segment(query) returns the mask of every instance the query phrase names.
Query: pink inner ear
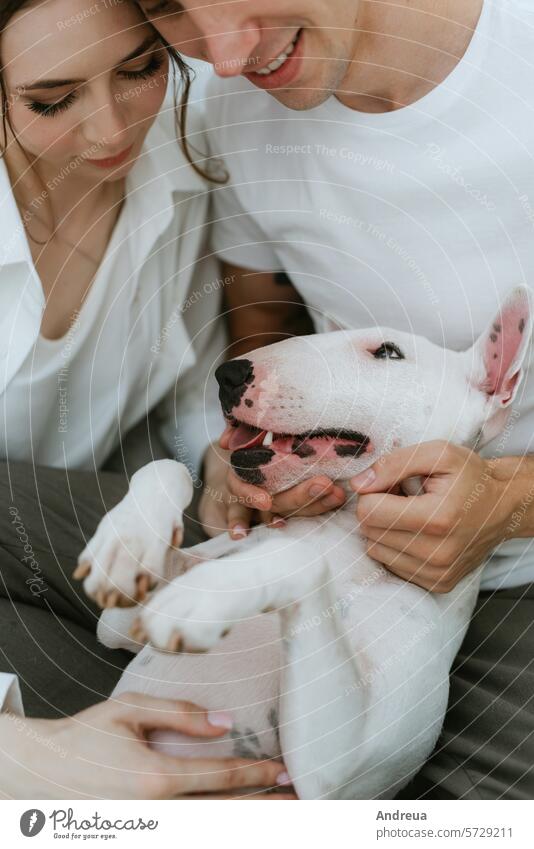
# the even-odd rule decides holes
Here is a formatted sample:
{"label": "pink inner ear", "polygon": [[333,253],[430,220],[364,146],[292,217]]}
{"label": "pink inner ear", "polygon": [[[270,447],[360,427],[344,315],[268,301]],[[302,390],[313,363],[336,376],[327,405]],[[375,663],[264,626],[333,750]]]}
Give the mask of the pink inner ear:
{"label": "pink inner ear", "polygon": [[490,395],[503,395],[503,402],[509,400],[518,378],[518,370],[510,374],[515,358],[522,343],[527,321],[521,304],[516,304],[500,314],[491,327],[484,343],[484,363],[486,370],[486,378],[482,388]]}

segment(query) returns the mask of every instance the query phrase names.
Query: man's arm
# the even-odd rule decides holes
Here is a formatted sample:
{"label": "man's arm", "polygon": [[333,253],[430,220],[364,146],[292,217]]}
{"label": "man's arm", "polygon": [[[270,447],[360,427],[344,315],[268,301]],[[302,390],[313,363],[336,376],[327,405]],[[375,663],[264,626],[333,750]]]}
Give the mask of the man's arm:
{"label": "man's arm", "polygon": [[[246,535],[252,521],[252,511],[257,510],[260,521],[279,523],[279,515],[318,515],[342,504],[346,498],[343,489],[323,475],[304,482],[274,498],[260,488],[245,483],[236,476],[229,466],[229,452],[222,451],[217,445],[211,445],[204,458],[204,473],[205,485],[199,508],[199,513],[204,529],[211,537],[228,530],[235,540]],[[313,323],[300,296],[287,276],[283,273],[259,272],[226,263],[224,267],[225,291],[225,307],[230,339],[228,358],[241,356],[254,349],[278,342],[292,336],[314,333]]]}
{"label": "man's arm", "polygon": [[285,273],[260,272],[249,270],[233,265],[225,265],[224,270],[224,277],[227,281],[224,300],[230,336],[229,358],[242,355],[254,349],[280,341],[291,336],[314,333],[314,327],[308,312],[300,296]]}

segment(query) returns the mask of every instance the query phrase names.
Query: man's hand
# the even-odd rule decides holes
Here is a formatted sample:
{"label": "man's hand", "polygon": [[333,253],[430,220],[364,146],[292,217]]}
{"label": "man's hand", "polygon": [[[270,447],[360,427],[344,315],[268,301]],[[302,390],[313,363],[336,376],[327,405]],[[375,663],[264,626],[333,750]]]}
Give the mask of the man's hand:
{"label": "man's hand", "polygon": [[274,761],[252,761],[243,759],[185,758],[169,756],[149,747],[146,734],[155,729],[171,730],[195,737],[215,739],[229,732],[232,720],[224,713],[209,713],[192,703],[150,697],[143,694],[125,694],[93,706],[69,718],[54,720],[27,719],[7,714],[0,714],[0,797],[23,799],[89,798],[112,799],[165,799],[191,794],[234,793],[290,784],[282,763]]}
{"label": "man's hand", "polygon": [[305,481],[285,492],[272,496],[261,488],[245,483],[236,476],[229,464],[230,453],[212,444],[207,452],[204,463],[204,473],[205,481],[199,509],[200,518],[205,531],[211,537],[228,530],[234,539],[245,537],[254,520],[275,526],[283,524],[284,519],[293,515],[306,516],[315,516],[341,506],[345,500],[343,488],[334,484],[329,478],[323,475]]}
{"label": "man's hand", "polygon": [[[387,455],[351,481],[352,488],[359,494],[357,514],[363,536],[368,540],[368,554],[398,576],[431,591],[440,593],[449,592],[466,575],[482,563],[494,547],[511,535],[508,528],[518,494],[510,476],[497,460],[484,460],[473,452],[442,441],[435,441],[401,449]],[[420,476],[423,493],[415,496],[402,496],[399,486],[402,482]]]}

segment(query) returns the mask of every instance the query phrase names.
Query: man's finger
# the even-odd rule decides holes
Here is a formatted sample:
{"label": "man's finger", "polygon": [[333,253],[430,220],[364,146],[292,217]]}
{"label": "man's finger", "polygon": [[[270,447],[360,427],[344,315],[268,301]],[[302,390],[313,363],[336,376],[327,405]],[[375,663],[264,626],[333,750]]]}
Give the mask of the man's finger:
{"label": "man's finger", "polygon": [[422,584],[424,572],[424,564],[418,559],[400,552],[378,543],[371,543],[368,547],[367,552],[371,558],[382,564],[390,571],[404,580],[415,583],[421,586]]}
{"label": "man's finger", "polygon": [[441,504],[441,500],[434,495],[410,496],[406,497],[379,493],[360,496],[356,510],[357,518],[365,533],[367,526],[371,527],[404,531],[431,533],[433,528],[432,523]]}
{"label": "man's finger", "polygon": [[365,528],[365,535],[367,539],[403,553],[416,557],[424,561],[429,560],[439,547],[440,541],[434,536],[428,535],[424,533],[414,533],[403,531],[392,530],[370,527]]}
{"label": "man's finger", "polygon": [[396,485],[412,477],[427,476],[438,473],[442,474],[453,470],[458,458],[458,453],[449,443],[441,441],[433,441],[399,449],[383,457],[363,472],[351,479],[351,486],[357,493],[386,492]]}
{"label": "man's finger", "polygon": [[271,496],[267,492],[260,488],[244,482],[231,470],[228,471],[227,482],[229,492],[244,503],[250,509],[267,510],[271,510],[272,501]]}
{"label": "man's finger", "polygon": [[227,522],[227,504],[224,502],[214,501],[208,496],[203,496],[199,509],[199,516],[204,530],[209,537],[214,537],[227,531],[228,527]]}
{"label": "man's finger", "polygon": [[315,516],[341,506],[345,500],[345,494],[342,487],[335,485],[329,478],[321,477],[302,482],[288,490],[273,497],[272,508],[275,513],[286,517],[297,513],[301,516]]}
{"label": "man's finger", "polygon": [[228,504],[227,513],[227,521],[228,529],[232,538],[237,540],[246,537],[250,528],[252,512],[246,505],[238,501],[232,501]]}

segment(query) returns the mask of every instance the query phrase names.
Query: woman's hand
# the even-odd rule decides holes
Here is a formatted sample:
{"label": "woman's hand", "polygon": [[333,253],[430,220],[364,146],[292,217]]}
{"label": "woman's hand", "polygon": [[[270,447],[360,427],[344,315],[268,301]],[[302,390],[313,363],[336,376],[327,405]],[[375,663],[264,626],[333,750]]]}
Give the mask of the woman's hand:
{"label": "woman's hand", "polygon": [[275,761],[254,762],[242,759],[178,758],[160,753],[149,747],[146,736],[153,729],[172,730],[196,737],[213,738],[222,736],[230,730],[232,720],[224,713],[210,713],[188,702],[152,698],[142,694],[122,694],[119,698],[101,703],[66,719],[54,720],[25,719],[9,714],[0,714],[0,788],[4,798],[29,799],[95,798],[104,799],[164,799],[191,794],[209,794],[289,784],[289,780],[282,764]]}
{"label": "woman's hand", "polygon": [[[493,549],[507,537],[511,536],[510,523],[518,499],[517,484],[512,483],[514,464],[511,472],[502,460],[486,460],[471,451],[440,440],[400,449],[386,456],[351,481],[352,487],[360,495],[356,511],[362,534],[367,540],[367,553],[398,576],[433,592],[446,593],[453,589],[460,580],[482,563]],[[423,494],[405,497],[397,493],[399,483],[413,477],[421,477]]]}
{"label": "woman's hand", "polygon": [[345,492],[324,475],[307,480],[280,494],[272,496],[263,489],[246,483],[239,479],[230,466],[230,453],[212,444],[205,455],[204,474],[205,480],[199,510],[200,519],[207,534],[213,537],[227,530],[235,540],[246,536],[253,522],[257,521],[275,526],[283,524],[283,519],[294,515],[307,516],[316,516],[341,506],[345,500]]}

